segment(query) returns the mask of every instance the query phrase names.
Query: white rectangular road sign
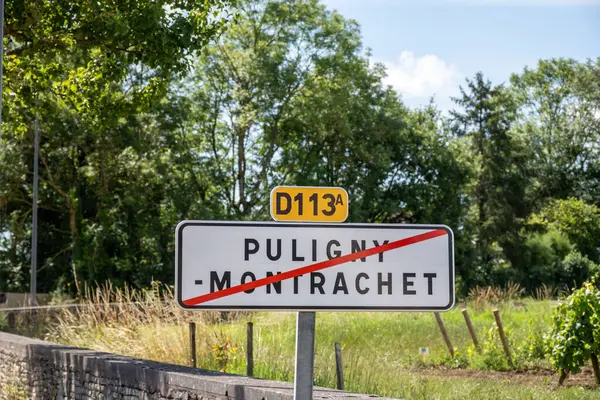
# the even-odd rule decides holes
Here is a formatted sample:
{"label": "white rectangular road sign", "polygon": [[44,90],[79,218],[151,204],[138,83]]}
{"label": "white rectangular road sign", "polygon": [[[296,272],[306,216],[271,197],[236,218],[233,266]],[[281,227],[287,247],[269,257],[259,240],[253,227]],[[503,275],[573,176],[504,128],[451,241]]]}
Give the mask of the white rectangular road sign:
{"label": "white rectangular road sign", "polygon": [[179,306],[188,309],[222,309],[288,310],[405,311],[443,311],[453,308],[455,279],[452,230],[442,225],[367,224],[343,224],[247,222],[184,221],[176,227],[176,296]]}

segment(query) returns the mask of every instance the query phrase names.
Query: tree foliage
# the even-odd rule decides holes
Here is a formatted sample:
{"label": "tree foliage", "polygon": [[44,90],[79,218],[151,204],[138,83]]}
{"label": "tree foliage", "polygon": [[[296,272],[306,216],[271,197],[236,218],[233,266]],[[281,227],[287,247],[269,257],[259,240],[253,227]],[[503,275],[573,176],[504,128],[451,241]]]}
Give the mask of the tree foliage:
{"label": "tree foliage", "polygon": [[[351,221],[425,221],[429,215],[436,214],[449,223],[460,219],[460,205],[456,195],[466,180],[463,162],[458,158],[459,148],[441,126],[441,119],[435,108],[412,112],[403,105],[394,91],[381,85],[384,71],[380,65],[371,65],[363,49],[356,24],[325,8],[316,1],[294,1],[275,2],[259,1],[246,3],[240,23],[230,29],[199,58],[193,80],[193,92],[184,96],[193,99],[185,131],[188,142],[198,156],[195,161],[198,169],[208,173],[211,181],[218,183],[216,196],[225,218],[267,218],[269,189],[277,184],[336,185],[344,187],[352,197]],[[431,206],[423,207],[424,198],[429,200]]]}
{"label": "tree foliage", "polygon": [[517,100],[520,104],[520,130],[529,138],[529,146],[533,151],[531,162],[536,171],[535,177],[532,187],[533,200],[543,202],[547,198],[562,199],[572,196],[597,204],[600,197],[600,76],[600,58],[583,63],[579,63],[570,59],[560,59],[542,60],[535,69],[527,68],[519,75],[513,75],[511,80]]}
{"label": "tree foliage", "polygon": [[6,10],[6,55],[4,60],[3,115],[0,161],[5,167],[0,174],[0,231],[4,233],[0,247],[0,287],[14,290],[22,288],[27,280],[31,231],[33,140],[34,117],[40,115],[40,170],[39,289],[48,291],[60,276],[70,275],[79,291],[79,280],[90,282],[109,279],[147,283],[153,275],[165,280],[164,258],[170,251],[171,236],[167,230],[173,220],[165,221],[161,214],[168,213],[168,206],[161,203],[165,190],[164,173],[170,171],[167,132],[159,128],[167,123],[163,101],[172,78],[185,72],[187,59],[220,30],[227,17],[224,13],[228,1],[158,1],[93,2],[85,1],[40,1],[36,2],[8,2]]}
{"label": "tree foliage", "polygon": [[594,204],[590,204],[581,199],[571,198],[566,199],[556,200],[550,201],[546,206],[536,213],[530,215],[527,222],[531,230],[538,229],[548,231],[557,231],[567,236],[580,252],[595,262],[600,262],[600,208]]}
{"label": "tree foliage", "polygon": [[490,81],[484,78],[482,73],[477,73],[473,80],[467,79],[467,88],[461,88],[461,97],[453,99],[463,110],[452,110],[451,115],[455,130],[459,136],[467,138],[470,145],[469,153],[473,161],[473,177],[467,193],[471,201],[471,208],[468,215],[468,223],[473,231],[475,246],[472,261],[474,268],[470,269],[473,276],[468,278],[479,284],[489,284],[494,278],[494,270],[512,256],[511,248],[517,240],[516,234],[520,219],[524,218],[530,208],[525,194],[529,177],[526,163],[528,155],[527,149],[520,137],[512,133],[511,129],[516,118],[517,104],[505,87],[492,85]]}
{"label": "tree foliage", "polygon": [[474,285],[518,281],[532,291],[540,284],[578,286],[598,269],[598,210],[600,195],[600,59],[583,62],[561,59],[546,60],[513,76],[509,85],[495,85],[479,73],[467,81],[448,116],[437,109],[434,103],[413,110],[403,103],[402,94],[384,84],[385,66],[373,62],[363,45],[358,24],[325,7],[318,0],[156,1],[135,0],[100,2],[78,1],[8,2],[6,12],[2,134],[0,145],[0,290],[25,290],[28,284],[31,241],[33,134],[36,114],[39,118],[40,137],[39,246],[39,289],[48,292],[69,281],[79,291],[83,283],[108,280],[144,286],[155,280],[173,282],[173,228],[181,219],[268,219],[268,195],[274,185],[331,185],[344,187],[351,196],[350,222],[444,223],[455,232],[456,264],[463,291]]}

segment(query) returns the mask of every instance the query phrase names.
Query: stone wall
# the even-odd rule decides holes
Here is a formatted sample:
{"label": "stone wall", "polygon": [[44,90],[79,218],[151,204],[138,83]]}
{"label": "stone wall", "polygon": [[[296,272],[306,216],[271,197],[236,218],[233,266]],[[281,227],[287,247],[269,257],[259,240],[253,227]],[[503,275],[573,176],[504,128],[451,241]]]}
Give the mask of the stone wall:
{"label": "stone wall", "polygon": [[[0,332],[0,400],[17,399],[157,399],[270,400],[293,400],[293,386],[288,383],[264,380],[172,365],[65,346]],[[340,399],[364,400],[375,397],[322,388],[315,388],[314,399],[336,400]]]}

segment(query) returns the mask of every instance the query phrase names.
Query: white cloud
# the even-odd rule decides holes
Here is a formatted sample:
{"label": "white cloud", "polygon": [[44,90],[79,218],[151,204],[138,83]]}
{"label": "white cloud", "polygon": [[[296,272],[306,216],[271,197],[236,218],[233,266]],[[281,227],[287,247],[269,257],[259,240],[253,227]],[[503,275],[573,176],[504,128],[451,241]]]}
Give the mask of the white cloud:
{"label": "white cloud", "polygon": [[415,103],[414,99],[419,103],[426,103],[431,96],[435,96],[437,102],[446,101],[449,96],[454,95],[458,92],[458,88],[463,80],[463,76],[455,66],[447,62],[432,54],[420,56],[416,56],[412,51],[403,51],[393,62],[382,62],[386,67],[388,76],[384,79],[384,83],[392,86],[401,93],[403,98],[407,100],[411,103]]}
{"label": "white cloud", "polygon": [[[596,5],[600,5],[600,0],[423,0],[416,2],[413,0],[368,0],[369,7],[390,7],[413,6],[442,6],[446,5],[469,6],[538,6],[542,7],[547,6],[575,6]],[[368,2],[365,0],[323,0],[326,5],[333,8],[337,7],[358,6],[364,5]]]}
{"label": "white cloud", "polygon": [[448,4],[483,6],[489,5],[493,6],[495,5],[504,6],[569,6],[596,5],[600,4],[600,0],[446,0],[441,3]]}

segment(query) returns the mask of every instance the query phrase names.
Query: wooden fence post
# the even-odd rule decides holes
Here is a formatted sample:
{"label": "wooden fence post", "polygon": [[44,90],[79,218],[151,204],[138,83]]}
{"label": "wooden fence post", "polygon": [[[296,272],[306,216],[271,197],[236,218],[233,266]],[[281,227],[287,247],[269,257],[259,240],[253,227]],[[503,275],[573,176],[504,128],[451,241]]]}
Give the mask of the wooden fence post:
{"label": "wooden fence post", "polygon": [[466,309],[462,309],[462,313],[471,336],[474,344],[478,352],[481,354],[481,350],[477,336],[469,316],[467,309],[465,308]]}
{"label": "wooden fence post", "polygon": [[344,390],[343,366],[342,361],[342,357],[341,348],[339,343],[335,343],[336,368],[337,384],[337,389],[342,390]]}
{"label": "wooden fence post", "polygon": [[189,322],[189,332],[190,348],[190,352],[191,366],[195,369],[197,365],[196,360],[196,341],[195,339],[196,327],[194,322]]}
{"label": "wooden fence post", "polygon": [[247,376],[253,376],[253,323],[248,321],[247,326],[247,334],[246,357]]}
{"label": "wooden fence post", "polygon": [[11,311],[12,312],[8,312],[7,317],[8,323],[8,327],[12,330],[14,330],[16,327],[16,313]]}
{"label": "wooden fence post", "polygon": [[443,322],[441,317],[439,313],[435,312],[434,314],[438,325],[451,356],[454,357],[454,349],[451,343]]}
{"label": "wooden fence post", "polygon": [[504,350],[505,354],[510,365],[512,366],[512,359],[507,339],[504,331],[499,312],[496,308],[493,312],[496,322]]}

